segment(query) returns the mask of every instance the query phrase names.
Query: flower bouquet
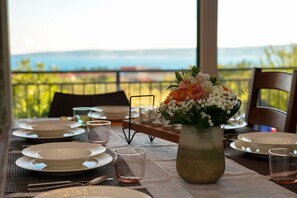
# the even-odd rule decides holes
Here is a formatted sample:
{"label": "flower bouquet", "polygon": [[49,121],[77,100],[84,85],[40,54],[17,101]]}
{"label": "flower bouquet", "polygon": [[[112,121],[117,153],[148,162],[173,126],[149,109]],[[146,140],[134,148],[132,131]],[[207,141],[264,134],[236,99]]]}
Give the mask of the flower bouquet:
{"label": "flower bouquet", "polygon": [[223,86],[217,79],[218,78],[200,72],[200,67],[194,66],[190,66],[190,70],[180,72],[175,72],[176,78],[176,84],[169,86],[171,91],[165,100],[158,109],[163,119],[170,121],[171,125],[177,123],[187,125],[193,125],[198,128],[205,128],[214,126],[218,126],[222,124],[228,124],[228,120],[239,110],[241,103],[236,94],[228,88]]}
{"label": "flower bouquet", "polygon": [[239,110],[241,103],[237,96],[234,92],[220,84],[220,82],[214,77],[200,72],[200,68],[195,66],[191,66],[190,70],[180,72],[175,72],[176,78],[176,84],[170,86],[171,91],[165,101],[160,105],[159,109],[162,119],[168,120],[172,124],[178,123],[182,125],[179,141],[176,163],[177,171],[181,177],[190,182],[200,184],[214,183],[223,175],[225,168],[225,160],[222,137],[223,132],[221,124],[227,124],[230,118]]}

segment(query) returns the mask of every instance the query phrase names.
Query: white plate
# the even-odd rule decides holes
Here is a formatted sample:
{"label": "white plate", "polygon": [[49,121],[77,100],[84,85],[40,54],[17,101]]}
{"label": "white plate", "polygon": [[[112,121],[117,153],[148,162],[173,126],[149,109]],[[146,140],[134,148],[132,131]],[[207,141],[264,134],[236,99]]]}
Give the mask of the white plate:
{"label": "white plate", "polygon": [[68,130],[63,132],[63,133],[56,135],[51,134],[47,135],[40,133],[31,130],[21,129],[15,131],[14,130],[12,134],[18,137],[20,137],[33,140],[53,140],[57,139],[62,140],[77,136],[78,135],[85,133],[85,129],[81,128],[75,128]]}
{"label": "white plate", "polygon": [[[96,114],[101,116],[99,117],[104,117],[107,119],[115,119],[113,120],[125,119],[129,114],[129,106],[99,106],[91,108],[92,111],[96,111],[94,112],[99,114]],[[137,109],[132,107],[131,109],[131,113],[135,114]]]}
{"label": "white plate", "polygon": [[37,125],[48,124],[58,124],[67,125],[71,127],[72,128],[76,128],[82,125],[78,122],[65,120],[54,120],[50,119],[48,120],[36,120],[23,122],[19,124],[19,127],[23,129],[29,130],[33,130],[33,126]]}
{"label": "white plate", "polygon": [[247,153],[254,154],[260,156],[266,157],[268,156],[268,152],[267,151],[263,151],[254,147],[251,143],[240,140],[236,140],[231,143],[230,142],[230,147],[239,151],[241,151]]}
{"label": "white plate", "polygon": [[227,130],[232,130],[240,128],[247,126],[247,122],[243,121],[240,123],[239,123],[235,121],[233,123],[232,119],[230,122],[229,120],[230,124],[224,125],[224,129]]}
{"label": "white plate", "polygon": [[93,157],[92,157],[88,160],[80,164],[76,164],[68,167],[50,166],[43,162],[38,159],[31,158],[26,156],[23,156],[16,160],[16,165],[22,168],[29,170],[34,171],[51,174],[56,174],[61,175],[66,174],[64,175],[70,174],[74,174],[79,173],[97,168],[105,165],[109,163],[113,160],[112,156],[106,153],[103,153],[97,156]]}
{"label": "white plate", "polygon": [[[127,119],[130,117],[127,115],[112,115],[114,116],[109,115],[108,117],[103,115],[99,112],[92,112],[87,115],[93,119],[102,119],[107,120],[105,119],[110,120],[120,120]],[[138,113],[132,113],[131,116],[131,118],[135,118],[139,117]]]}
{"label": "white plate", "polygon": [[288,133],[282,132],[253,132],[251,133],[240,134],[237,139],[239,139],[246,142],[250,142],[255,148],[258,148],[262,150],[267,150],[267,151],[272,148],[287,148],[296,149],[297,147],[297,134]]}
{"label": "white plate", "polygon": [[35,198],[65,198],[69,197],[74,198],[151,198],[150,196],[139,191],[123,187],[107,186],[79,186],[81,187],[76,187],[64,188],[50,191],[41,193],[35,196]]}
{"label": "white plate", "polygon": [[22,154],[29,157],[38,159],[44,162],[49,165],[66,166],[74,164],[79,164],[85,161],[90,158],[100,154],[106,151],[105,147],[99,144],[95,144],[84,142],[62,142],[58,143],[47,143],[31,146],[22,150]]}
{"label": "white plate", "polygon": [[[120,113],[125,112],[129,113],[129,106],[95,106],[97,107],[92,107],[91,109],[92,111],[101,112],[112,113],[110,114],[115,113]],[[133,107],[131,107],[131,112],[133,112],[137,111],[137,108]]]}

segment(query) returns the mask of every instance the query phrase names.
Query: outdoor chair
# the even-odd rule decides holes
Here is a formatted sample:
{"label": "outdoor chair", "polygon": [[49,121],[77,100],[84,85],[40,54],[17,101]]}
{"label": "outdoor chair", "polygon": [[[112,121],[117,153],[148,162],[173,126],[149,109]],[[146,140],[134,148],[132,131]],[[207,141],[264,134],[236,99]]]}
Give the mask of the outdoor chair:
{"label": "outdoor chair", "polygon": [[52,101],[50,107],[48,117],[73,116],[73,112],[72,108],[75,107],[87,107],[115,105],[124,106],[129,106],[129,101],[124,91],[118,91],[116,92],[107,93],[101,94],[87,95],[83,95],[69,94],[57,92],[55,93]]}
{"label": "outdoor chair", "polygon": [[[296,116],[297,108],[297,70],[293,70],[293,74],[282,72],[264,72],[259,68],[252,68],[251,81],[248,100],[246,108],[245,120],[247,123],[247,127],[241,128],[234,130],[238,133],[250,132],[254,131],[258,131],[257,126],[269,126],[274,128],[278,131],[283,132],[296,133],[296,128],[297,120]],[[276,90],[282,91],[283,93],[287,93],[287,107],[285,111],[283,111],[277,108],[265,105],[261,100],[261,96],[268,96],[263,94],[263,90],[267,91]],[[271,99],[277,101],[277,98]]]}

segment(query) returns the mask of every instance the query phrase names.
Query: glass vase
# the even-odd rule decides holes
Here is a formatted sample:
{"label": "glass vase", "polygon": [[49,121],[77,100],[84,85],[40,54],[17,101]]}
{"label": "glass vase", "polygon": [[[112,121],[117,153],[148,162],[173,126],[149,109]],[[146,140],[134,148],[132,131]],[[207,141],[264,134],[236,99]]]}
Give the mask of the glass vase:
{"label": "glass vase", "polygon": [[181,177],[189,182],[199,184],[205,184],[214,183],[224,174],[225,168],[225,162],[223,142],[223,130],[220,126],[215,127],[211,127],[204,129],[199,129],[195,127],[191,126],[183,125],[180,136],[177,155],[176,165],[177,171]]}

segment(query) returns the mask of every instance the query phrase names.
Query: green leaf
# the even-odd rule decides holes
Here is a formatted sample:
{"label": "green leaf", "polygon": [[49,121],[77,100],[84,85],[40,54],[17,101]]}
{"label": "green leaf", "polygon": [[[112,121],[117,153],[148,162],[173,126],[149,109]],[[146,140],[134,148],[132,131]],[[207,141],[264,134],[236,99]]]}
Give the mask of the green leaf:
{"label": "green leaf", "polygon": [[175,88],[179,86],[177,85],[170,85],[170,87],[169,85],[167,89]]}
{"label": "green leaf", "polygon": [[180,74],[178,74],[180,73],[176,71],[175,74],[176,78],[178,82],[178,83],[183,80]]}
{"label": "green leaf", "polygon": [[210,76],[210,81],[211,81],[213,85],[219,84],[219,82],[217,80],[216,76]]}
{"label": "green leaf", "polygon": [[192,76],[197,76],[200,71],[200,67],[195,66],[191,66],[191,72]]}

